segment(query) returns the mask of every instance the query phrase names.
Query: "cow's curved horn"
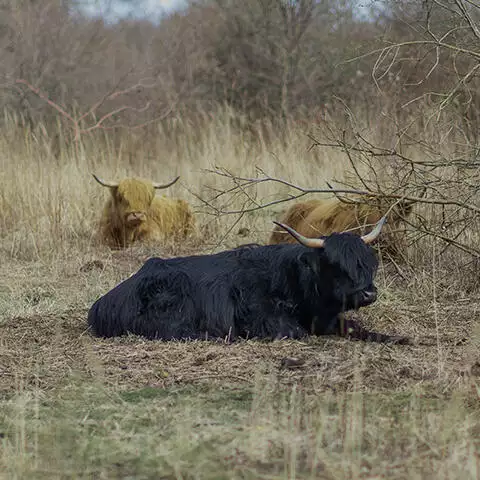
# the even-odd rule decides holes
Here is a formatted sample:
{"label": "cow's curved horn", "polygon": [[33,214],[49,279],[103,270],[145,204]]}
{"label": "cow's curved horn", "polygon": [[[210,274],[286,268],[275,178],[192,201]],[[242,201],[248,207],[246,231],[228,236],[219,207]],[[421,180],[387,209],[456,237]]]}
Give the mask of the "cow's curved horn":
{"label": "cow's curved horn", "polygon": [[372,230],[372,231],[365,235],[361,236],[361,239],[367,244],[369,244],[376,240],[380,233],[386,220],[386,216],[383,216],[377,223],[375,227]]}
{"label": "cow's curved horn", "polygon": [[116,188],[118,187],[118,183],[110,181],[106,181],[99,178],[99,177],[92,173],[92,175],[98,183],[102,185],[103,186],[111,188]]}
{"label": "cow's curved horn", "polygon": [[170,182],[166,184],[153,183],[154,188],[157,189],[164,189],[169,187],[175,183],[179,180],[180,176],[177,176],[175,179]]}
{"label": "cow's curved horn", "polygon": [[287,225],[274,221],[274,223],[280,227],[285,230],[297,240],[301,244],[307,247],[316,248],[323,248],[326,242],[322,239],[314,238],[308,238],[300,234],[292,228]]}

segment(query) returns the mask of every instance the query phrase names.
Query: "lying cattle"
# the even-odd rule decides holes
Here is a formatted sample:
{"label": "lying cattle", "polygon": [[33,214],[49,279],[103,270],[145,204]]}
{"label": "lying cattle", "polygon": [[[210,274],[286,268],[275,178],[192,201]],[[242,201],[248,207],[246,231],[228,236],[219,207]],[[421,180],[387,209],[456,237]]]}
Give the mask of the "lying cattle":
{"label": "lying cattle", "polygon": [[[359,203],[362,199],[357,199],[353,202],[340,201],[337,197],[327,199],[316,199],[294,204],[286,211],[281,221],[308,238],[316,238],[338,232],[350,230],[359,235],[363,234],[366,227],[373,225],[378,222],[380,218],[386,214],[388,207],[374,203]],[[411,214],[413,207],[413,202],[403,201],[394,206],[388,215],[389,219],[388,225],[383,231],[379,239],[383,251],[396,256],[405,248],[401,227],[402,221]],[[294,243],[293,238],[277,226],[273,229],[268,244]]]}
{"label": "lying cattle", "polygon": [[310,334],[318,335],[340,333],[341,313],[372,304],[377,296],[374,280],[378,264],[374,251],[369,245],[379,234],[386,219],[382,218],[370,233],[361,237],[350,233],[336,233],[321,239],[308,239],[285,225],[280,225],[300,243],[295,245],[247,246],[215,254],[166,259],[156,258],[149,259],[138,272],[121,283],[95,302],[89,311],[88,323],[97,336],[110,337],[133,333],[152,339],[192,339],[252,337],[273,339],[285,337],[298,338]]}
{"label": "lying cattle", "polygon": [[155,189],[165,189],[174,184],[180,177],[164,185],[134,178],[127,178],[117,182],[105,181],[93,174],[96,181],[110,190],[110,197],[105,204],[99,224],[99,234],[102,242],[113,248],[124,248],[136,242],[143,242],[147,243],[164,241],[168,238],[183,239],[194,230],[194,217],[187,202],[180,199],[176,199],[155,195]]}

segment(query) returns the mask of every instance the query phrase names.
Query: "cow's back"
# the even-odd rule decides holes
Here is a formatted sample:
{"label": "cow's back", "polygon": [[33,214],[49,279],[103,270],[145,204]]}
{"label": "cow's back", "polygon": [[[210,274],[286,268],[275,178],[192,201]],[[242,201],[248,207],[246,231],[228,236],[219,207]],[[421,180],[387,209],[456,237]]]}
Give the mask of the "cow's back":
{"label": "cow's back", "polygon": [[118,336],[127,333],[128,329],[127,327],[129,319],[135,317],[140,309],[140,300],[136,293],[136,288],[143,276],[148,275],[148,271],[154,268],[159,259],[149,259],[138,272],[123,281],[95,301],[89,311],[87,320],[90,327],[97,336],[106,337]]}
{"label": "cow's back", "polygon": [[172,237],[182,239],[195,231],[195,222],[194,215],[189,204],[185,200],[181,199],[170,198],[165,196],[156,196],[151,204],[150,215],[152,223],[151,228],[156,230],[158,234],[163,237]]}
{"label": "cow's back", "polygon": [[[336,198],[330,198],[328,199],[318,199],[293,205],[286,213],[281,222],[286,224],[294,228],[299,233],[309,238],[318,238],[322,236],[327,236],[336,232],[353,231],[354,233],[363,234],[366,229],[362,227],[368,227],[376,223],[382,215],[375,206],[343,202]],[[277,227],[273,230],[270,243],[296,243],[295,239],[287,233],[283,234],[281,228]]]}
{"label": "cow's back", "polygon": [[103,337],[111,337],[132,333],[151,338],[171,339],[176,338],[202,338],[205,333],[214,337],[222,337],[230,334],[235,336],[235,304],[230,295],[232,284],[242,285],[236,277],[239,271],[252,268],[251,277],[246,283],[250,286],[259,277],[256,271],[258,260],[255,256],[255,250],[263,247],[242,248],[213,255],[202,255],[167,259],[151,258],[134,274],[107,292],[92,305],[88,315],[88,323],[94,334]]}
{"label": "cow's back", "polygon": [[[315,199],[294,204],[286,211],[280,221],[301,233],[300,229],[302,224],[307,217],[323,200]],[[278,226],[275,226],[272,232],[268,243],[271,245],[285,243],[296,243],[295,239],[289,234]]]}
{"label": "cow's back", "polygon": [[369,205],[343,202],[335,198],[324,202],[320,204],[307,215],[299,227],[302,234],[308,237],[313,237],[326,236],[336,232],[354,231],[353,233],[361,234],[365,233],[364,226],[369,228],[377,222],[381,217],[379,210],[374,206]]}
{"label": "cow's back", "polygon": [[99,298],[92,306],[88,314],[88,323],[94,334],[101,337],[112,337],[124,335],[130,333],[144,336],[151,339],[159,338],[166,339],[194,336],[197,328],[196,319],[195,291],[192,287],[192,280],[182,268],[175,268],[175,262],[158,258],[152,258],[147,261],[139,271],[116,286]]}

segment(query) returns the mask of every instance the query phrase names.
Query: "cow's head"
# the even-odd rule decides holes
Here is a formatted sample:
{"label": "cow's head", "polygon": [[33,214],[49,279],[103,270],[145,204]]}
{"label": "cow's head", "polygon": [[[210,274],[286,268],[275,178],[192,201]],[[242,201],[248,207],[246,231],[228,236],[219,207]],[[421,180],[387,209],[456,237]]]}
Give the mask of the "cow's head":
{"label": "cow's head", "polygon": [[378,266],[378,260],[370,244],[376,240],[379,235],[387,217],[382,217],[372,230],[367,234],[360,236],[348,232],[336,233],[320,238],[307,238],[285,224],[274,222],[289,233],[301,244],[311,249],[301,255],[301,261],[310,273],[307,277],[315,283],[314,287],[320,296],[329,298],[337,304],[341,304],[343,310],[354,309],[371,304],[377,300],[377,290],[374,284],[374,279]]}
{"label": "cow's head", "polygon": [[117,182],[106,181],[101,179],[94,174],[92,174],[96,181],[105,187],[109,188],[112,196],[114,208],[125,224],[130,227],[134,227],[146,221],[148,210],[155,196],[155,189],[165,189],[177,182],[180,177],[179,176],[167,184],[160,184],[134,178],[127,178]]}
{"label": "cow's head", "polygon": [[[401,199],[396,201],[389,199],[364,197],[355,202],[359,207],[360,218],[365,221],[366,224],[373,224],[379,221],[382,216],[388,215],[389,221],[389,226],[392,228],[397,228],[401,222],[407,219],[412,213],[416,200]],[[424,193],[423,191],[419,198],[423,197]]]}
{"label": "cow's head", "polygon": [[[388,216],[388,223],[382,231],[382,236],[381,251],[385,254],[398,258],[405,258],[407,243],[407,226],[412,215],[414,206],[417,201],[402,199],[394,202],[390,199],[375,199],[368,203],[359,204],[358,216],[363,227],[361,231],[368,225],[372,225],[379,221],[382,216]],[[420,197],[424,196],[421,193]]]}

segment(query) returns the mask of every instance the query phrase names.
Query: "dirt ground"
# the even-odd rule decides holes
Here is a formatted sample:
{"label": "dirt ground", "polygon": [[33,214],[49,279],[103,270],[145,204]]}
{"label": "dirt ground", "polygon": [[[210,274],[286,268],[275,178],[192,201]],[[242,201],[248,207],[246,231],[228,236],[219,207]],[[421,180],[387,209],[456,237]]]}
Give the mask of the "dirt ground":
{"label": "dirt ground", "polygon": [[[15,288],[14,295],[26,313],[7,312],[0,323],[0,340],[2,347],[0,355],[0,393],[5,397],[16,388],[18,376],[23,378],[26,386],[35,381],[47,390],[64,381],[73,371],[87,377],[97,377],[113,388],[122,389],[146,386],[163,387],[194,382],[232,382],[251,383],[258,369],[275,371],[280,381],[288,383],[297,382],[318,392],[330,389],[344,391],[408,390],[420,384],[445,392],[468,375],[480,375],[480,357],[477,334],[480,303],[478,298],[442,299],[443,295],[432,306],[418,302],[418,290],[414,292],[411,287],[403,289],[406,282],[392,271],[381,271],[377,282],[381,293],[378,302],[354,315],[364,327],[383,333],[405,335],[412,339],[412,345],[393,345],[346,339],[333,336],[312,338],[301,341],[282,340],[272,342],[240,341],[229,344],[222,342],[172,342],[150,341],[134,336],[107,340],[92,337],[86,322],[89,305],[103,292],[138,269],[149,254],[142,250],[99,254],[88,260],[81,258],[60,268],[53,281],[44,275],[50,267],[18,264],[9,268],[12,277],[22,270],[27,281]],[[10,289],[7,276],[3,281],[0,292]],[[289,365],[291,357],[300,359]],[[389,285],[382,295],[382,285]]]}

